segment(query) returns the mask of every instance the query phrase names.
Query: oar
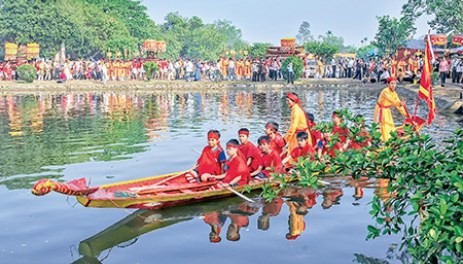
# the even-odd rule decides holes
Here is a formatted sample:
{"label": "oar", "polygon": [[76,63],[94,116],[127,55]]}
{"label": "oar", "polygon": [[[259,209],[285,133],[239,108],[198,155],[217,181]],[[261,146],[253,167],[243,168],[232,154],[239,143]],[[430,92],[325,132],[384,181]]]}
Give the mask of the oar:
{"label": "oar", "polygon": [[244,200],[251,203],[256,203],[255,201],[251,199],[239,192],[233,189],[229,186],[226,186],[219,182],[219,187],[220,185],[223,189],[224,188],[233,193]]}

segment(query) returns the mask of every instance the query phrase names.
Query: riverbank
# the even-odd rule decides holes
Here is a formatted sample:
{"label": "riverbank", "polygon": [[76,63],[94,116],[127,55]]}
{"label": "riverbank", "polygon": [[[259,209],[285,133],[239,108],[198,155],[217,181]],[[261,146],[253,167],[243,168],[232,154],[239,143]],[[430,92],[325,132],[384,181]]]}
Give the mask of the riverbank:
{"label": "riverbank", "polygon": [[[212,91],[240,89],[251,89],[259,91],[281,89],[289,87],[296,87],[297,89],[330,88],[349,88],[372,89],[381,89],[385,84],[371,83],[362,83],[357,81],[346,79],[329,79],[317,80],[312,79],[308,80],[299,80],[293,85],[289,85],[282,81],[272,81],[256,83],[245,81],[239,81],[211,82],[207,81],[197,82],[173,81],[124,81],[126,82],[113,81],[103,84],[101,82],[81,80],[77,81],[69,81],[65,83],[58,83],[54,81],[36,81],[32,83],[8,82],[0,82],[0,95],[54,94],[60,94],[74,92],[126,92],[149,93],[163,93],[167,91],[173,92]],[[463,86],[449,84],[445,87],[438,86],[434,87],[434,95],[439,111],[449,111],[463,113],[463,99],[461,99],[463,90]],[[401,87],[412,93],[417,93],[420,85],[405,84]]]}
{"label": "riverbank", "polygon": [[[439,85],[433,87],[433,92],[438,111],[443,112],[441,111],[451,112],[459,114],[463,114],[463,85],[447,84],[444,88]],[[418,93],[419,87],[418,83],[415,85],[405,85],[404,88],[413,93]]]}
{"label": "riverbank", "polygon": [[58,83],[54,81],[36,81],[33,83],[7,82],[0,82],[0,94],[16,95],[23,94],[47,93],[86,92],[112,91],[116,92],[123,91],[159,92],[172,91],[205,91],[229,89],[241,89],[246,88],[259,90],[272,89],[280,89],[289,87],[306,88],[344,88],[355,87],[378,88],[380,84],[362,83],[357,81],[344,79],[330,79],[316,80],[312,79],[310,80],[302,80],[298,81],[293,85],[289,85],[282,81],[253,82],[245,81],[234,81],[214,82],[206,81],[196,82],[174,81],[126,81],[122,82],[118,81],[111,81],[106,84],[100,82],[83,80],[75,81],[69,81],[65,83]]}

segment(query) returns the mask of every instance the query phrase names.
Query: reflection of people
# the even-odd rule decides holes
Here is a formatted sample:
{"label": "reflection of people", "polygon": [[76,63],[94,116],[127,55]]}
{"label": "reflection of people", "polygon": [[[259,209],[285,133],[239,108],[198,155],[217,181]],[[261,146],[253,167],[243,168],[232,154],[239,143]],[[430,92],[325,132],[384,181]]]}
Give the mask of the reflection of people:
{"label": "reflection of people", "polygon": [[[288,145],[288,153],[291,153],[293,149],[297,147],[297,133],[302,132],[307,132],[309,135],[310,133],[308,129],[308,124],[305,112],[303,110],[300,104],[301,104],[299,97],[294,93],[289,93],[287,96],[286,102],[291,109],[290,126],[284,138]],[[308,139],[309,146],[313,146],[312,145],[311,135]]]}
{"label": "reflection of people", "polygon": [[323,197],[324,201],[323,199],[322,205],[323,209],[328,209],[332,207],[334,203],[335,204],[339,204],[339,201],[343,194],[343,192],[341,188],[333,188],[325,191],[324,190]]}
{"label": "reflection of people", "polygon": [[379,123],[381,134],[382,134],[381,138],[384,142],[391,138],[390,133],[396,130],[396,129],[392,115],[391,108],[394,107],[404,116],[406,116],[405,103],[401,101],[398,95],[395,90],[396,89],[397,79],[395,78],[388,78],[388,88],[383,89],[378,99],[377,105],[375,109],[374,116],[374,122]]}
{"label": "reflection of people", "polygon": [[289,240],[294,240],[298,238],[305,230],[306,226],[304,218],[304,216],[307,212],[307,209],[301,208],[302,205],[300,203],[296,202],[287,201],[286,204],[288,205],[290,212],[288,221],[289,227],[289,231],[286,235],[286,239]]}
{"label": "reflection of people", "polygon": [[281,210],[283,203],[284,202],[282,198],[278,197],[279,198],[276,198],[270,202],[266,202],[263,207],[262,210],[262,214],[263,215],[259,216],[257,225],[258,229],[265,231],[269,229],[270,227],[270,217],[277,216],[278,216]]}
{"label": "reflection of people", "polygon": [[259,208],[250,206],[245,203],[241,203],[238,209],[239,210],[232,210],[228,215],[229,219],[230,217],[231,222],[227,230],[227,240],[232,241],[236,241],[240,240],[240,229],[243,227],[247,227],[249,224],[249,217],[257,212]]}
{"label": "reflection of people", "polygon": [[221,241],[221,237],[220,236],[221,230],[226,220],[226,216],[218,212],[212,212],[204,215],[204,222],[210,225],[211,227],[211,231],[209,235],[210,242],[213,243],[217,243]]}

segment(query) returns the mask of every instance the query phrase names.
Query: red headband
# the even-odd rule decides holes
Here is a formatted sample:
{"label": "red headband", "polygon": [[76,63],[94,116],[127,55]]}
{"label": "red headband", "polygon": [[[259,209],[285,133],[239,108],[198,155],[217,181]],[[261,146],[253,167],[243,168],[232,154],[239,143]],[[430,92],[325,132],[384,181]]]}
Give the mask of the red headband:
{"label": "red headband", "polygon": [[218,133],[214,132],[209,132],[208,135],[208,139],[214,139],[219,140],[220,137]]}
{"label": "red headband", "polygon": [[245,135],[249,137],[249,133],[250,135],[249,131],[240,131],[239,130],[238,135]]}
{"label": "red headband", "polygon": [[288,93],[287,96],[287,98],[291,100],[297,104],[301,103],[300,102],[300,99],[299,98],[296,94],[292,93]]}
{"label": "red headband", "polygon": [[277,130],[277,128],[273,125],[270,123],[266,125],[266,128],[271,129]]}
{"label": "red headband", "polygon": [[237,145],[233,143],[227,143],[226,147],[229,148],[239,148],[239,145]]}
{"label": "red headband", "polygon": [[391,83],[389,82],[395,81],[396,83],[397,79],[396,77],[390,77],[386,79],[387,83]]}

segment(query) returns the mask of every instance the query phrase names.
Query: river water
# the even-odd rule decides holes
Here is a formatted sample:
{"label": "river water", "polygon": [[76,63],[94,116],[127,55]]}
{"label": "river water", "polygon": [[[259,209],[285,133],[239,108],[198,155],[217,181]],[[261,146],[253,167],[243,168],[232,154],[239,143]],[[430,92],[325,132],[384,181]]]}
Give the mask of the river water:
{"label": "river water", "polygon": [[[222,91],[138,93],[134,92],[74,93],[55,95],[0,96],[0,199],[3,205],[0,215],[0,263],[215,263],[400,263],[401,253],[395,248],[401,237],[393,236],[366,241],[367,225],[372,223],[368,203],[374,195],[382,192],[372,181],[364,187],[351,188],[346,182],[333,179],[331,185],[320,190],[287,189],[284,197],[268,205],[252,194],[260,203],[247,204],[236,198],[160,211],[139,211],[120,209],[93,209],[75,205],[75,199],[53,193],[43,197],[34,197],[29,190],[36,180],[45,177],[67,181],[85,176],[93,186],[188,169],[196,161],[197,153],[206,143],[205,134],[210,129],[220,129],[223,141],[236,137],[238,128],[249,127],[253,142],[262,134],[265,123],[271,119],[280,123],[283,131],[287,126],[289,112],[284,102],[284,94],[290,90],[264,90],[236,89]],[[305,108],[314,114],[317,120],[328,120],[333,110],[346,107],[370,121],[379,90],[359,88],[294,90],[301,96]],[[437,138],[448,136],[458,126],[455,117],[438,115],[433,126],[423,130]],[[209,237],[210,231],[219,229],[221,242],[211,243]],[[410,103],[415,99],[402,94]],[[419,114],[424,115],[425,107],[420,107]]]}

